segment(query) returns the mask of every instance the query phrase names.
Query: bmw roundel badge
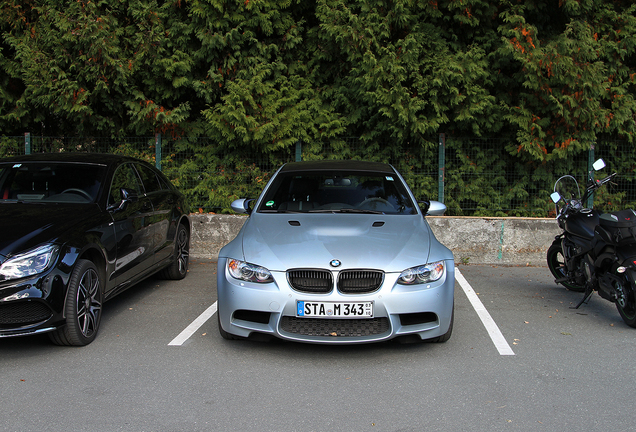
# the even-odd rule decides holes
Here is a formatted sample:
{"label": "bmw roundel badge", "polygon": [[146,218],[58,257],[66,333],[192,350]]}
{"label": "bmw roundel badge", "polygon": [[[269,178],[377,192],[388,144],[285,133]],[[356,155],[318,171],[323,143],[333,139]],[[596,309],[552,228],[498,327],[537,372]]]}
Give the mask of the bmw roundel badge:
{"label": "bmw roundel badge", "polygon": [[334,259],[330,261],[330,265],[333,267],[339,267],[341,265],[341,261],[336,259]]}

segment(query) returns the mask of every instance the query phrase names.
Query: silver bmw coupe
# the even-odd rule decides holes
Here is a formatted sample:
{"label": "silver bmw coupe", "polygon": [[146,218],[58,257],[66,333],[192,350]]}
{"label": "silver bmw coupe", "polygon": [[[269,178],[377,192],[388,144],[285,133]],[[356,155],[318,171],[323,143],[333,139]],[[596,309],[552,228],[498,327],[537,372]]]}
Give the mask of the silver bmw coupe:
{"label": "silver bmw coupe", "polygon": [[344,344],[377,342],[398,338],[410,341],[446,342],[452,334],[454,311],[454,259],[451,251],[436,239],[424,216],[444,214],[445,206],[438,202],[425,201],[419,205],[402,177],[391,165],[371,162],[349,161],[316,161],[285,164],[277,171],[256,200],[242,199],[232,203],[233,211],[250,214],[238,235],[219,252],[217,276],[219,332],[224,339],[258,338],[272,336],[287,340],[311,343]]}

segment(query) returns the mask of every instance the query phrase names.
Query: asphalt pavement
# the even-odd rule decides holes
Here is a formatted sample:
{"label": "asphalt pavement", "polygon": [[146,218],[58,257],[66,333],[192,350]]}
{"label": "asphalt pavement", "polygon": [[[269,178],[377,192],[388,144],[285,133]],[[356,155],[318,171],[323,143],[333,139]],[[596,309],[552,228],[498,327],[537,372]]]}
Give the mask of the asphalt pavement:
{"label": "asphalt pavement", "polygon": [[46,336],[0,339],[0,413],[0,431],[468,431],[631,431],[636,377],[634,362],[636,331],[624,325],[613,305],[597,296],[579,310],[570,309],[581,297],[554,284],[547,267],[458,266],[464,280],[456,283],[456,318],[453,336],[447,343],[402,345],[395,343],[348,346],[325,346],[280,342],[225,341],[219,336],[216,319],[216,261],[200,259],[192,262],[185,281],[149,280],[106,303],[99,336],[91,345],[81,348],[51,346]]}

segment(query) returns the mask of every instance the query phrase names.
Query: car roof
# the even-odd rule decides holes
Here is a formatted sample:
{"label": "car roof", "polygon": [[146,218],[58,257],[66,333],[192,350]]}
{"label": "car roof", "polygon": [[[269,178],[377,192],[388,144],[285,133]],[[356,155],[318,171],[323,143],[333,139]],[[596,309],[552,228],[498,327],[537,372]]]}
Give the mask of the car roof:
{"label": "car roof", "polygon": [[394,169],[390,164],[375,162],[351,160],[321,160],[317,161],[313,161],[293,162],[285,164],[280,171],[281,173],[294,172],[321,171],[338,171],[342,170],[351,171],[365,171],[372,172],[395,173]]}
{"label": "car roof", "polygon": [[110,165],[114,163],[127,161],[144,162],[138,159],[126,156],[104,153],[72,152],[63,152],[61,153],[38,153],[27,155],[23,155],[0,159],[0,163],[14,162],[28,162],[32,161],[39,162],[59,162],[82,163],[105,165]]}

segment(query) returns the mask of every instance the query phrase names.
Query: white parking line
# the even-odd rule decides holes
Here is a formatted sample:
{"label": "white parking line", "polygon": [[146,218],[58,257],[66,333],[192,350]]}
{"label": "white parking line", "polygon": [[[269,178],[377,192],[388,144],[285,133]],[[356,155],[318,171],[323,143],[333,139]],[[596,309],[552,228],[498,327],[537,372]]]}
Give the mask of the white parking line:
{"label": "white parking line", "polygon": [[[462,288],[467,297],[480,318],[495,346],[501,355],[515,355],[498,327],[486,309],[481,302],[473,289],[457,267],[455,269],[455,278]],[[171,346],[181,346],[208,320],[217,312],[217,301],[209,307],[176,337],[167,345]]]}
{"label": "white parking line", "polygon": [[457,267],[455,269],[455,276],[456,280],[460,285],[480,318],[495,346],[501,355],[515,355],[510,346],[504,338],[502,333],[484,306],[471,286],[461,273]]}
{"label": "white parking line", "polygon": [[171,346],[180,346],[188,339],[209,319],[216,313],[217,309],[217,302],[215,302],[209,307],[187,327],[175,338],[167,345]]}

